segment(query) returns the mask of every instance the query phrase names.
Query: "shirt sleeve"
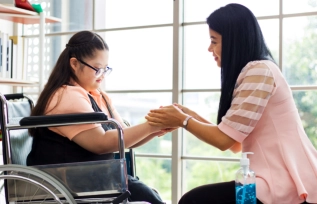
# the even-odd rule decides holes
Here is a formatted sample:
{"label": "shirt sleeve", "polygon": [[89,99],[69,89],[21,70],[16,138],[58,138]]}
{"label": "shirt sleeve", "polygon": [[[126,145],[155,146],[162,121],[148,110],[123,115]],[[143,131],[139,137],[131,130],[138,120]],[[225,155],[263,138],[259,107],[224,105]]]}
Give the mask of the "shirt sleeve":
{"label": "shirt sleeve", "polygon": [[222,122],[218,125],[219,129],[237,141],[242,142],[253,130],[260,119],[272,94],[274,90],[275,84],[274,80],[273,75],[269,67],[264,64],[256,64],[249,67],[243,72],[239,75],[234,93],[232,102],[230,107],[226,114],[222,119]]}
{"label": "shirt sleeve", "polygon": [[101,91],[101,95],[102,94],[109,105],[113,114],[114,118],[114,119],[118,121],[122,127],[123,128],[127,127],[127,126],[124,122],[122,118],[118,112],[113,104],[112,100],[111,99],[106,92]]}
{"label": "shirt sleeve", "polygon": [[[50,101],[46,110],[46,115],[58,114],[79,113],[87,113],[94,112],[91,103],[87,94],[83,89],[77,86],[64,86],[57,91],[53,96]],[[48,128],[51,130],[59,134],[72,140],[74,136],[75,136],[81,132],[87,130],[97,127],[102,126],[99,124],[85,124],[83,125],[76,125],[66,126],[54,127]]]}

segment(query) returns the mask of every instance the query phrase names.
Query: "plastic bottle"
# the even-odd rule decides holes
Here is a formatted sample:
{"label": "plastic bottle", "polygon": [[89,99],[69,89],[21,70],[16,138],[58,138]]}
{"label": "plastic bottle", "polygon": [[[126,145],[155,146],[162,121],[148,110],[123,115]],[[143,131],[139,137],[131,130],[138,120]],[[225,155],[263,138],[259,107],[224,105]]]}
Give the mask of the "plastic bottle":
{"label": "plastic bottle", "polygon": [[235,182],[236,198],[236,204],[256,204],[256,179],[255,172],[254,172],[249,168],[250,162],[248,158],[247,159],[247,154],[254,154],[251,152],[244,152],[243,154],[242,152],[242,157],[240,161],[241,168],[237,171],[236,176]]}

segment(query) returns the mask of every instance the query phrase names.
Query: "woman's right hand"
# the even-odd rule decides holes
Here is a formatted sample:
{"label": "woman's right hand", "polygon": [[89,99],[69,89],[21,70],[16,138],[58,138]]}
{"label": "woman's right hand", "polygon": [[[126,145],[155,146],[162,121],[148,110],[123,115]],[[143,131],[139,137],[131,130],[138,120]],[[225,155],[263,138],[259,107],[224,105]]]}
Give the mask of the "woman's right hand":
{"label": "woman's right hand", "polygon": [[145,117],[149,123],[151,125],[159,127],[163,129],[168,128],[174,128],[181,127],[184,120],[188,115],[183,112],[180,108],[175,105],[168,105],[170,106],[159,107],[161,108],[150,110],[150,111],[146,117]]}
{"label": "woman's right hand", "polygon": [[184,113],[194,117],[194,112],[188,108],[182,105],[177,103],[173,103],[173,105],[177,106],[178,108],[184,112]]}

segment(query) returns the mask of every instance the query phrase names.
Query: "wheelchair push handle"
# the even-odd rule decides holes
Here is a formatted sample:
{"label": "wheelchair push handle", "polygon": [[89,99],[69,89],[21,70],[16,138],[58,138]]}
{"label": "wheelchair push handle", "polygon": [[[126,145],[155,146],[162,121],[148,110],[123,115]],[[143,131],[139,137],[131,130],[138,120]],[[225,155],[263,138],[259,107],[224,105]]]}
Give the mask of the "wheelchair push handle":
{"label": "wheelchair push handle", "polygon": [[22,93],[15,93],[13,94],[6,94],[4,95],[7,101],[8,100],[20,99],[24,98],[24,94]]}

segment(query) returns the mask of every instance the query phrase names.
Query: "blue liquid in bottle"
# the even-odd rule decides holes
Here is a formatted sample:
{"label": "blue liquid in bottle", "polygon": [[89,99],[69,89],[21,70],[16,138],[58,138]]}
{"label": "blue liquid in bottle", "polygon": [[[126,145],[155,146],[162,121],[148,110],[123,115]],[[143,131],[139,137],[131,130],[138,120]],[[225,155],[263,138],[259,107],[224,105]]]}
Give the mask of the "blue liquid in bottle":
{"label": "blue liquid in bottle", "polygon": [[236,204],[256,204],[256,187],[254,183],[245,185],[239,184],[236,183]]}
{"label": "blue liquid in bottle", "polygon": [[251,152],[244,152],[242,153],[242,157],[240,160],[240,164],[241,168],[236,172],[235,186],[236,194],[236,204],[256,204],[257,201],[256,196],[256,176],[254,171],[253,171],[249,168],[250,162],[248,158],[247,159],[247,154],[254,154]]}

